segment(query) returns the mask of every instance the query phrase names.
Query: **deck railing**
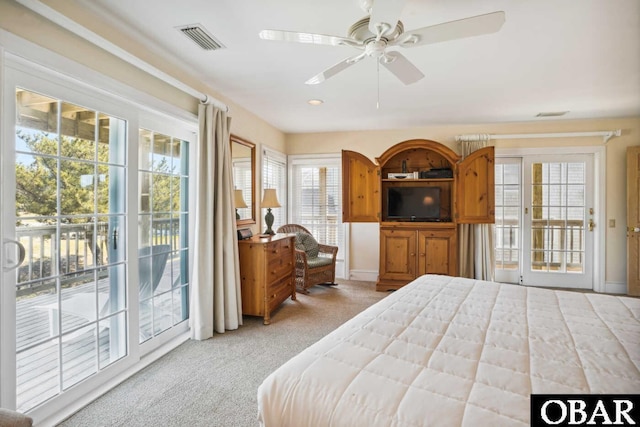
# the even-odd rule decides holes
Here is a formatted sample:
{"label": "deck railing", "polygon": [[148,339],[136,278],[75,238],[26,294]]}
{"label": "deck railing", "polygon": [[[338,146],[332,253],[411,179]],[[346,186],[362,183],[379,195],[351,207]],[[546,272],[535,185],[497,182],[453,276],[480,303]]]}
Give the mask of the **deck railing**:
{"label": "deck railing", "polygon": [[[97,223],[71,224],[61,224],[58,236],[58,226],[52,225],[19,226],[16,230],[16,236],[25,249],[25,259],[16,271],[17,297],[36,294],[47,289],[51,289],[51,282],[56,276],[60,276],[61,287],[64,287],[72,283],[82,283],[80,275],[92,280],[95,267],[108,264],[109,225],[106,221]],[[152,244],[169,244],[174,248],[179,247],[179,223],[168,219],[160,219],[152,221]]]}
{"label": "deck railing", "polygon": [[[584,260],[584,220],[533,220],[531,224],[532,246],[531,267],[536,271],[548,269],[553,272],[565,267],[567,271],[581,271]],[[518,254],[522,242],[518,235],[520,231],[518,220],[510,220],[504,219],[496,223],[496,237],[495,242],[497,267],[504,269],[518,268]]]}

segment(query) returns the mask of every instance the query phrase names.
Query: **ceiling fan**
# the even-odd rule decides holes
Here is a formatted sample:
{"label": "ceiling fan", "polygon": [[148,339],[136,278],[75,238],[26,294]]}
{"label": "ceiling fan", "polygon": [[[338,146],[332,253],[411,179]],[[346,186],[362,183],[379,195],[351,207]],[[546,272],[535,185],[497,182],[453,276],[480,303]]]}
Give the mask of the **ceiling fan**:
{"label": "ceiling fan", "polygon": [[368,56],[376,59],[407,86],[425,77],[423,73],[398,51],[388,49],[394,47],[409,48],[429,44],[492,33],[499,31],[505,20],[504,11],[499,11],[435,25],[405,32],[404,27],[399,17],[407,0],[374,0],[359,0],[361,7],[368,15],[355,23],[348,29],[347,37],[310,33],[267,29],[260,32],[259,38],[266,40],[353,47],[363,51],[332,66],[306,81],[305,84],[319,84]]}

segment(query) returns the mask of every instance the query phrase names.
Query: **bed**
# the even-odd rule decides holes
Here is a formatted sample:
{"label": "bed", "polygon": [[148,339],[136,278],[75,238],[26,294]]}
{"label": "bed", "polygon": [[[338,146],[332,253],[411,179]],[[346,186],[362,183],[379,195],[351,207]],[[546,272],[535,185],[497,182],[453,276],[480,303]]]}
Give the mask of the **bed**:
{"label": "bed", "polygon": [[258,419],[262,426],[338,426],[509,425],[529,425],[530,393],[639,393],[640,386],[640,299],[598,294],[535,288],[427,274],[384,298],[290,360],[265,379],[258,390]]}

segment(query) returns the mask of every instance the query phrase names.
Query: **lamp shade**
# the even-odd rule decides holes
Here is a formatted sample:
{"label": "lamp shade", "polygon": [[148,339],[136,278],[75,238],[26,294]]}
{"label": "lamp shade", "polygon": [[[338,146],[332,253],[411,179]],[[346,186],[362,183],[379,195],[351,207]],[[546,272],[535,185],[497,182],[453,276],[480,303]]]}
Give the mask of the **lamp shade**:
{"label": "lamp shade", "polygon": [[246,208],[248,207],[244,199],[242,190],[237,188],[234,192],[234,197],[235,207],[238,208]]}
{"label": "lamp shade", "polygon": [[261,204],[261,208],[273,208],[282,207],[279,203],[277,198],[276,189],[264,189],[263,198]]}

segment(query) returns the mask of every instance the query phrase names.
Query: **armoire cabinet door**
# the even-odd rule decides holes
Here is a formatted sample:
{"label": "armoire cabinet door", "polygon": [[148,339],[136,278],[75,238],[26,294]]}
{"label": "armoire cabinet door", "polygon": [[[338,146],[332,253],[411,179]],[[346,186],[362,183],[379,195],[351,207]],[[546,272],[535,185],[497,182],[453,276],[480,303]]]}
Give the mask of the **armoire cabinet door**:
{"label": "armoire cabinet door", "polygon": [[418,231],[418,276],[425,274],[439,274],[457,276],[457,230],[454,228],[441,230],[424,230]]}
{"label": "armoire cabinet door", "polygon": [[378,222],[380,219],[380,182],[379,169],[373,162],[363,155],[354,151],[342,150],[342,167],[343,213],[342,222]]}
{"label": "armoire cabinet door", "polygon": [[495,223],[495,193],[494,178],[495,174],[494,147],[486,147],[472,153],[459,163],[456,170],[456,223]]}
{"label": "armoire cabinet door", "polygon": [[415,230],[407,230],[387,229],[381,228],[380,233],[380,280],[389,280],[410,281],[416,278],[416,274],[417,234]]}

